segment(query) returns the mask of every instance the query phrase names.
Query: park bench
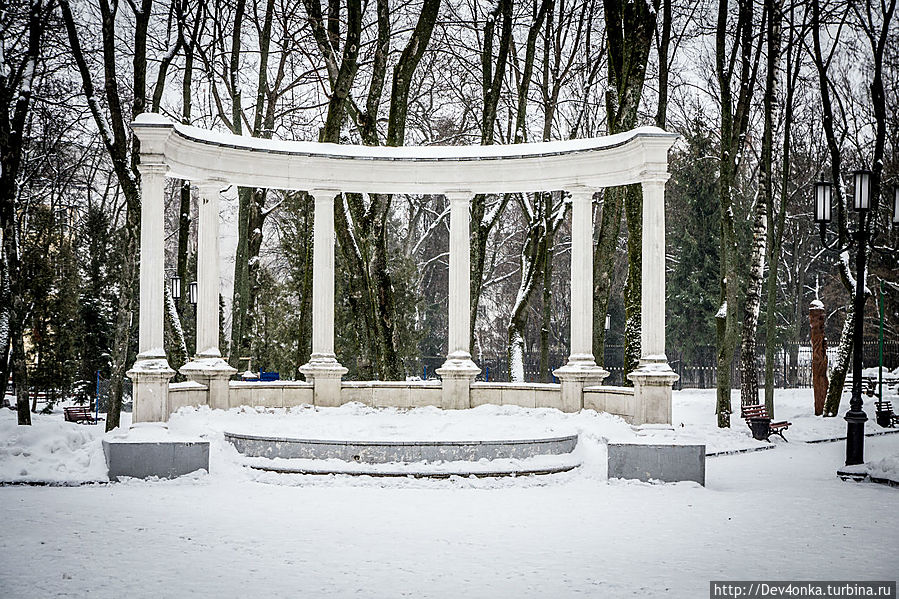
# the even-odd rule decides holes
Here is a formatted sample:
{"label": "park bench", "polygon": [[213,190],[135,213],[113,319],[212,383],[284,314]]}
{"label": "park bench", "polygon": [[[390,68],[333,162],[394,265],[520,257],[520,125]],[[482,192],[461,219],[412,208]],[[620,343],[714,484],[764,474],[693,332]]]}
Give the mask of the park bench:
{"label": "park bench", "polygon": [[886,428],[892,428],[899,425],[899,415],[895,414],[890,401],[875,401],[876,415],[876,421],[879,426]]}
{"label": "park bench", "polygon": [[755,439],[770,442],[770,436],[774,434],[778,435],[786,442],[783,432],[792,424],[787,421],[772,422],[765,406],[760,404],[758,405],[742,406],[742,415],[750,429]]}
{"label": "park bench", "polygon": [[85,424],[94,424],[103,419],[96,418],[88,406],[82,406],[78,407],[64,407],[64,421]]}

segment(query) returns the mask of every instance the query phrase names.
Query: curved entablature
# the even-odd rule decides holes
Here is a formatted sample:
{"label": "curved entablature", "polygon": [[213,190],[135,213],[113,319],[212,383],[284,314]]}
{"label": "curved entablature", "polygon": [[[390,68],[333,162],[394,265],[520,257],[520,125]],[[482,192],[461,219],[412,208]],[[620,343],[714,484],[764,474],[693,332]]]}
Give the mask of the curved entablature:
{"label": "curved entablature", "polygon": [[477,146],[427,146],[379,147],[271,140],[226,134],[174,123],[157,114],[143,113],[131,124],[141,143],[141,164],[165,164],[169,176],[195,181],[214,180],[244,186],[302,190],[322,189],[346,192],[431,194],[459,191],[474,193],[528,192],[580,188],[595,189],[667,178],[667,152],[678,136],[654,127],[644,127],[609,137],[509,145]]}

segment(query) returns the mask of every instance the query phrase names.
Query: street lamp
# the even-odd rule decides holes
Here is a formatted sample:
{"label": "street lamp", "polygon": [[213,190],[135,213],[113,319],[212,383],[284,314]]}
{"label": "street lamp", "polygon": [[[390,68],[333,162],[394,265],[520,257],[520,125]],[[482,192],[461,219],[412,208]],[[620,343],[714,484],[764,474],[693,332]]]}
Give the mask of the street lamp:
{"label": "street lamp", "polygon": [[181,297],[181,278],[177,275],[170,278],[170,289],[172,298],[177,302]]}
{"label": "street lamp", "polygon": [[[864,463],[864,426],[868,418],[862,407],[862,363],[863,317],[865,298],[866,251],[871,238],[865,224],[871,204],[871,172],[867,170],[858,170],[853,173],[854,188],[853,207],[859,216],[858,226],[847,245],[839,248],[839,242],[833,245],[828,244],[826,238],[826,228],[831,219],[832,183],[819,180],[815,185],[815,221],[819,223],[822,245],[827,249],[841,254],[848,251],[852,245],[856,245],[856,274],[853,319],[853,382],[849,410],[846,414],[847,430],[846,466]],[[895,201],[893,223],[899,222],[899,187],[895,192]]]}
{"label": "street lamp", "polygon": [[194,306],[196,306],[198,301],[198,282],[194,281],[189,284],[189,302]]}
{"label": "street lamp", "polygon": [[894,226],[899,224],[899,184],[894,186],[894,209],[892,222]]}

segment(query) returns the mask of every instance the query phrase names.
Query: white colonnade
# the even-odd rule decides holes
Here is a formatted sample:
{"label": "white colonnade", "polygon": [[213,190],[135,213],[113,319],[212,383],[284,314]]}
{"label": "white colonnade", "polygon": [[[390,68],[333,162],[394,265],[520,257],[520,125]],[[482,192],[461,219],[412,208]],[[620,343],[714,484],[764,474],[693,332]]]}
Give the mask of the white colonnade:
{"label": "white colonnade", "polygon": [[132,125],[141,142],[142,194],[139,358],[129,372],[135,384],[134,421],[164,421],[169,414],[166,396],[171,371],[162,350],[164,265],[163,192],[166,175],[198,182],[200,202],[198,258],[197,356],[180,369],[188,378],[206,387],[209,406],[228,408],[229,379],[235,371],[223,360],[218,343],[219,318],[218,207],[220,189],[231,184],[307,191],[314,197],[313,272],[313,334],[311,359],[301,370],[313,387],[315,405],[340,405],[342,377],[346,372],[334,352],[334,202],[339,193],[444,193],[450,204],[449,277],[449,322],[447,359],[437,373],[442,378],[442,408],[468,408],[473,380],[480,370],[470,356],[470,201],[474,194],[566,190],[572,197],[571,296],[571,345],[568,363],[554,372],[560,378],[561,408],[573,412],[583,407],[584,388],[600,384],[608,373],[598,366],[592,352],[593,324],[593,193],[604,187],[637,183],[643,184],[642,358],[639,369],[629,375],[634,384],[634,422],[670,422],[671,384],[677,379],[665,358],[665,257],[664,188],[667,177],[667,152],[676,137],[656,128],[645,128],[607,138],[487,147],[385,148],[264,140],[216,133],[173,123],[156,114],[143,114]]}

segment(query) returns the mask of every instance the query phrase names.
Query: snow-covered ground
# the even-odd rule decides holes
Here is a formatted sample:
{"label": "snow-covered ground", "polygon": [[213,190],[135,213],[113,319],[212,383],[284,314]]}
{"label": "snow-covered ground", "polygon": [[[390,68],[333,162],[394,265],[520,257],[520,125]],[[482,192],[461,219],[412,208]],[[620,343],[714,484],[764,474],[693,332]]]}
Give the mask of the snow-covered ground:
{"label": "snow-covered ground", "polygon": [[[776,416],[794,422],[787,434],[792,443],[776,443],[776,450],[708,458],[706,488],[690,483],[660,485],[607,480],[601,467],[603,439],[637,435],[617,418],[589,413],[566,415],[553,411],[487,407],[462,413],[427,410],[400,414],[352,406],[329,410],[296,409],[274,418],[272,414],[184,410],[171,420],[173,433],[206,434],[212,445],[211,472],[170,481],[110,483],[75,487],[0,486],[5,518],[0,530],[0,553],[8,557],[0,571],[0,594],[4,597],[82,596],[115,597],[201,596],[422,597],[707,596],[709,579],[895,579],[899,568],[899,490],[879,485],[842,482],[834,474],[844,460],[844,443],[807,444],[797,441],[845,435],[845,421],[811,417],[811,391],[778,391]],[[247,471],[221,436],[223,430],[292,433],[284,436],[346,438],[460,437],[467,429],[499,438],[524,438],[577,431],[587,440],[583,467],[565,474],[531,478],[423,480],[292,476]],[[16,427],[13,411],[0,413],[0,480],[84,481],[102,479],[102,427],[63,423],[61,415],[35,416],[33,428]],[[674,394],[674,432],[649,429],[647,435],[705,442],[710,452],[758,446],[736,416],[729,431],[715,428],[714,391],[682,391]],[[899,452],[899,434],[866,439],[866,459],[889,465]],[[371,430],[358,428],[360,417],[373,424]]]}

